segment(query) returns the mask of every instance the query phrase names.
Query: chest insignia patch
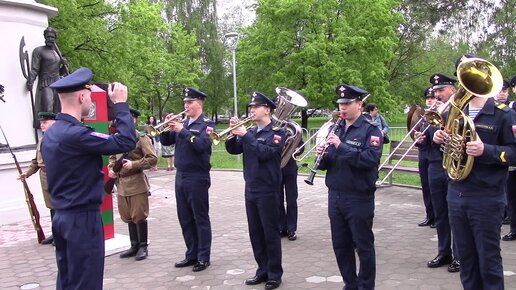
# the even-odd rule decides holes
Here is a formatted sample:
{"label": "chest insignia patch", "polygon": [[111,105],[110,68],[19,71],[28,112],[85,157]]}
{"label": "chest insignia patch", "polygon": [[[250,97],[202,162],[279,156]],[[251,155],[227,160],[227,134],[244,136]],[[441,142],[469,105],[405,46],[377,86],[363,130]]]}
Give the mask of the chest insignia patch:
{"label": "chest insignia patch", "polygon": [[494,129],[495,128],[491,125],[481,124],[475,124],[475,127],[478,128],[484,129],[489,131],[493,131]]}
{"label": "chest insignia patch", "polygon": [[103,139],[108,139],[109,137],[109,135],[103,133],[97,132],[91,132],[90,135],[91,136],[97,137]]}
{"label": "chest insignia patch", "polygon": [[348,144],[356,146],[361,146],[361,142],[354,140],[346,140],[345,142]]}
{"label": "chest insignia patch", "polygon": [[193,129],[189,129],[189,131],[197,133],[199,133],[199,130]]}
{"label": "chest insignia patch", "polygon": [[273,141],[275,144],[279,144],[280,143],[282,139],[280,135],[274,135],[273,137]]}
{"label": "chest insignia patch", "polygon": [[206,134],[210,135],[213,131],[214,133],[214,128],[209,126],[207,126],[206,130]]}
{"label": "chest insignia patch", "polygon": [[378,136],[374,136],[374,135],[370,137],[370,143],[371,145],[376,147],[380,146],[380,137]]}

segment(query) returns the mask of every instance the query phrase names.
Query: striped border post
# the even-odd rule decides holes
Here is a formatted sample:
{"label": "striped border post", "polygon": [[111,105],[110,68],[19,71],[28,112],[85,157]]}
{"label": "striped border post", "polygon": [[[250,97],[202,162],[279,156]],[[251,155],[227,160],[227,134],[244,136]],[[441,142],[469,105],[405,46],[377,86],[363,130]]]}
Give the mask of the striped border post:
{"label": "striped border post", "polygon": [[[109,134],[108,129],[108,115],[107,92],[96,86],[91,87],[92,92],[91,96],[92,102],[92,107],[88,116],[84,121],[89,126],[93,128],[98,132]],[[112,195],[113,194],[104,192],[104,198],[101,206],[101,210],[104,233],[104,239],[106,240],[114,238],[113,200]],[[109,156],[104,155],[102,158],[103,160],[103,165],[102,169],[104,173],[104,180],[108,180],[107,165]]]}

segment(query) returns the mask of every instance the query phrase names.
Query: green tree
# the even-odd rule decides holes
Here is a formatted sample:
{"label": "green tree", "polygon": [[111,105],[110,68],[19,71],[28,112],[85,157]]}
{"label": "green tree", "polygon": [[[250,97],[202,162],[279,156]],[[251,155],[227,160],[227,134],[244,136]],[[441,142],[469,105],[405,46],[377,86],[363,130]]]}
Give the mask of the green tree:
{"label": "green tree", "polygon": [[256,24],[245,30],[244,38],[238,48],[240,59],[238,70],[240,92],[260,90],[270,96],[274,95],[273,91],[276,86],[285,86],[298,90],[306,96],[312,107],[335,108],[335,87],[341,83],[353,84],[364,88],[372,94],[371,100],[388,110],[393,109],[396,103],[387,91],[388,84],[386,80],[387,70],[385,65],[392,56],[396,37],[395,30],[400,20],[399,14],[393,11],[394,1],[385,0],[349,1],[262,0],[258,4]]}

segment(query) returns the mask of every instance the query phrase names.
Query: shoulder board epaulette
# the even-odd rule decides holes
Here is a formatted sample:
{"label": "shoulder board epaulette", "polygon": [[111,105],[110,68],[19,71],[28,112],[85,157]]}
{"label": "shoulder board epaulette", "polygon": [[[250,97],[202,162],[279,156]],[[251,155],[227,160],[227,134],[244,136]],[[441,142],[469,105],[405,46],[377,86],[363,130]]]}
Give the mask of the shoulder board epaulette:
{"label": "shoulder board epaulette", "polygon": [[204,118],[204,122],[206,122],[207,123],[212,121],[208,118]]}
{"label": "shoulder board epaulette", "polygon": [[273,131],[277,131],[281,128],[277,127],[272,127],[272,128]]}
{"label": "shoulder board epaulette", "polygon": [[110,135],[94,131],[90,133],[90,136],[92,136],[103,139],[108,139]]}
{"label": "shoulder board epaulette", "polygon": [[496,106],[496,107],[501,110],[506,112],[511,110],[506,104],[502,103],[501,103]]}

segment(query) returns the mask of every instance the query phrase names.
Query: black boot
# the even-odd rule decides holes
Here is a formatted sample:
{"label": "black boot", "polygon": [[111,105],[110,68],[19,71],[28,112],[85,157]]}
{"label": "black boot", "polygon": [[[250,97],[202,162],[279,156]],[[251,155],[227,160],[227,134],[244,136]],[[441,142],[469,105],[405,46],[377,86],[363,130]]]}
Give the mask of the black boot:
{"label": "black boot", "polygon": [[[45,244],[50,244],[54,245],[54,242],[53,235],[51,235],[41,241],[41,244],[47,245]],[[50,208],[51,222],[52,225],[52,221],[55,213],[55,210],[51,209]]]}
{"label": "black boot", "polygon": [[138,226],[138,233],[139,247],[138,251],[136,255],[135,260],[138,261],[145,259],[148,255],[148,251],[147,247],[148,247],[147,241],[148,237],[148,224],[146,220],[136,225]]}
{"label": "black boot", "polygon": [[139,247],[138,240],[138,235],[137,226],[135,223],[129,222],[128,225],[131,247],[127,250],[124,252],[120,253],[120,258],[126,258],[135,256],[138,251]]}

